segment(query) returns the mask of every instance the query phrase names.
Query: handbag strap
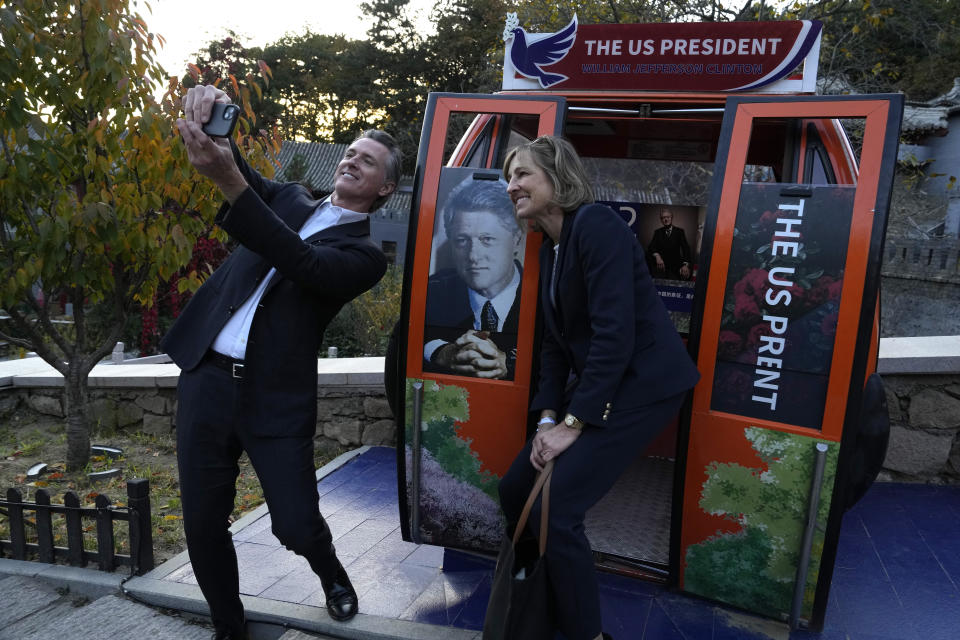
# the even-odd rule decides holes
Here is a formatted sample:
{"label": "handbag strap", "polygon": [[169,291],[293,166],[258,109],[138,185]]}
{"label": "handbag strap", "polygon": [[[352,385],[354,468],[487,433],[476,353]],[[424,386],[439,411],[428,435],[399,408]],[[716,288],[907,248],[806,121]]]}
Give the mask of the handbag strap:
{"label": "handbag strap", "polygon": [[554,466],[554,460],[550,460],[544,466],[543,470],[539,473],[535,483],[527,499],[516,526],[513,538],[513,545],[517,544],[528,519],[529,514],[538,495],[543,493],[539,539],[539,552],[542,557],[546,548],[549,513],[549,482]]}

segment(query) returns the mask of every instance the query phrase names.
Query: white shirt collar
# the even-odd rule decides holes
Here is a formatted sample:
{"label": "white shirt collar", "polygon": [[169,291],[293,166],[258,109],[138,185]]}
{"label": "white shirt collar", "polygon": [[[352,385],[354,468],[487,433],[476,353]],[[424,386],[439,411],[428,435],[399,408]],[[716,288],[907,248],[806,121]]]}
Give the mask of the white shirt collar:
{"label": "white shirt collar", "polygon": [[508,285],[497,295],[491,300],[469,287],[468,288],[469,299],[474,318],[474,329],[479,330],[481,326],[480,315],[484,303],[490,300],[499,318],[497,331],[502,331],[506,319],[515,301],[517,289],[520,283],[520,273],[515,263],[513,277]]}
{"label": "white shirt collar", "polygon": [[332,199],[328,195],[317,207],[300,229],[299,234],[302,239],[333,226],[355,222],[365,219],[370,215],[366,213],[355,212],[338,206],[332,203]]}

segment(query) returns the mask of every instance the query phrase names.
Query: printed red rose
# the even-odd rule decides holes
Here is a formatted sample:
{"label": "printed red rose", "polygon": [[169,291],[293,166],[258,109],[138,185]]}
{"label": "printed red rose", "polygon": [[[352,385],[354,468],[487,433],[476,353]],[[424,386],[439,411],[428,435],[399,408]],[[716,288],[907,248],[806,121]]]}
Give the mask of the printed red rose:
{"label": "printed red rose", "polygon": [[728,330],[720,331],[719,338],[719,343],[718,350],[720,358],[731,359],[736,357],[741,351],[743,344],[743,339],[738,333]]}
{"label": "printed red rose", "polygon": [[771,227],[775,224],[777,219],[781,215],[776,211],[772,211],[768,210],[763,213],[759,219],[757,223],[757,227],[762,228],[767,228]]}
{"label": "printed red rose", "polygon": [[831,276],[821,276],[807,292],[807,303],[812,308],[818,307],[824,303],[829,299],[829,287],[834,281]]}
{"label": "printed red rose", "polygon": [[738,297],[742,295],[754,297],[756,301],[762,300],[763,293],[767,285],[768,272],[763,269],[754,268],[746,271],[742,278],[734,285],[734,292]]}
{"label": "printed red rose", "polygon": [[765,322],[754,325],[748,332],[746,340],[747,348],[754,351],[760,344],[761,337],[774,335],[768,323]]}
{"label": "printed red rose", "polygon": [[743,295],[738,295],[735,300],[734,317],[739,322],[751,322],[761,318],[761,313],[760,309],[755,299],[745,294]]}
{"label": "printed red rose", "polygon": [[838,319],[838,312],[833,312],[824,317],[821,322],[820,328],[822,335],[828,337],[835,336]]}

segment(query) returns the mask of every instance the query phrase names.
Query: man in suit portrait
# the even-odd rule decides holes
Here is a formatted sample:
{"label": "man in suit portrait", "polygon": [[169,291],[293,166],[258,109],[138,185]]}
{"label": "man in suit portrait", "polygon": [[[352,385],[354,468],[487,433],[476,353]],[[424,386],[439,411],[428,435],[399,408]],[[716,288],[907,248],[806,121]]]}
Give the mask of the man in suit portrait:
{"label": "man in suit portrait", "polygon": [[683,229],[673,225],[673,213],[665,207],[660,210],[659,216],[662,227],[655,230],[647,251],[651,275],[656,278],[662,278],[678,280],[689,280],[691,273],[691,253]]}
{"label": "man in suit portrait", "polygon": [[287,548],[304,557],[320,579],[329,616],[337,621],[351,619],[358,610],[357,595],[335,551],[329,527],[319,511],[313,452],[317,415],[317,356],[325,328],[344,304],[374,286],[386,272],[386,258],[370,239],[369,214],[384,203],[399,182],[401,154],[393,138],[382,131],[366,131],[351,144],[336,169],[334,193],[319,201],[301,184],[273,182],[250,168],[230,141],[205,135],[200,126],[209,119],[214,102],[229,102],[225,93],[209,85],[191,88],[183,100],[184,118],[176,122],[193,167],[218,186],[226,200],[215,220],[239,245],[193,296],[161,344],[180,369],[176,423],[178,462],[185,534],[193,571],[209,607],[217,639],[249,638],[240,596],[237,560],[228,526],[234,506],[239,456],[246,451],[260,481],[271,516],[273,533]]}
{"label": "man in suit portrait", "polygon": [[515,366],[522,266],[518,259],[522,254],[525,237],[513,214],[513,206],[506,192],[506,183],[501,180],[477,179],[470,175],[452,190],[441,211],[444,230],[452,251],[454,267],[437,271],[429,278],[425,322],[424,371],[511,380]]}

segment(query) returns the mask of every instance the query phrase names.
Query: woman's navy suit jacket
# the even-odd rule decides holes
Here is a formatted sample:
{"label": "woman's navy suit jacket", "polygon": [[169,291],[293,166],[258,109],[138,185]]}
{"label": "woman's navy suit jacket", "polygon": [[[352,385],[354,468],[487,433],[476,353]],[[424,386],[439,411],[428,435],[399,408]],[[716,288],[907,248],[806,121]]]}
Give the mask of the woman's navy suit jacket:
{"label": "woman's navy suit jacket", "polygon": [[590,425],[602,427],[630,424],[631,413],[638,408],[678,394],[693,387],[700,377],[660,298],[652,280],[639,242],[621,217],[606,205],[590,204],[564,216],[553,296],[550,291],[554,264],[554,244],[548,238],[540,250],[541,298],[545,327],[541,358],[539,386],[530,410],[551,409],[568,412]]}

